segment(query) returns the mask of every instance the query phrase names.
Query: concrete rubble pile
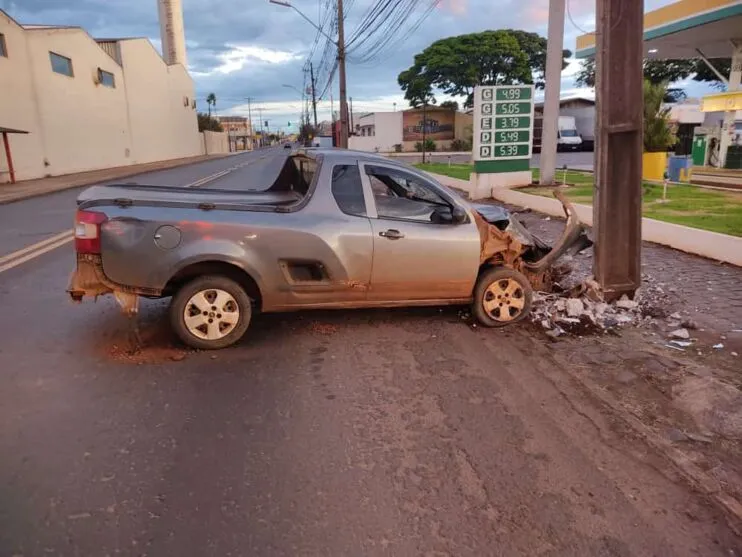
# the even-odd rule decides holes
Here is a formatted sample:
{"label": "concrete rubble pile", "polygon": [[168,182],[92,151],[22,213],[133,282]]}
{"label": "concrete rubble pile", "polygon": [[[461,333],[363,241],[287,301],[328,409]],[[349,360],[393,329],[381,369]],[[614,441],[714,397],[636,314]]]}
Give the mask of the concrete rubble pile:
{"label": "concrete rubble pile", "polygon": [[652,317],[643,315],[642,293],[638,292],[633,301],[626,296],[612,303],[605,302],[599,286],[593,279],[588,279],[564,292],[554,294],[539,292],[534,293],[531,320],[546,329],[546,334],[554,338],[567,334],[585,334],[608,331],[628,325],[638,325]]}

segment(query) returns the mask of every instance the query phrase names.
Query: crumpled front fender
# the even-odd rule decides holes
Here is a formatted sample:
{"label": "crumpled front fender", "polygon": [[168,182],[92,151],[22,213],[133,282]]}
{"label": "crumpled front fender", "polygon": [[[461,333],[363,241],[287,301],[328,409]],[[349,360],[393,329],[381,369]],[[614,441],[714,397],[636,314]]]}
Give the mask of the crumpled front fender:
{"label": "crumpled front fender", "polygon": [[540,259],[534,262],[524,262],[524,267],[531,272],[538,273],[547,270],[563,255],[574,255],[593,245],[593,242],[588,238],[586,227],[581,223],[571,202],[564,196],[562,192],[555,191],[554,196],[561,202],[567,219],[564,231],[561,237],[548,253]]}

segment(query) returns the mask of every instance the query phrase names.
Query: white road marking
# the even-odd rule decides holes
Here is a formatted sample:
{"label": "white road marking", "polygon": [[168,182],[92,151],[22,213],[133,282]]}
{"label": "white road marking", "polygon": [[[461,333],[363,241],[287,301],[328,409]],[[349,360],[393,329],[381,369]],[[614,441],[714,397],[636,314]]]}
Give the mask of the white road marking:
{"label": "white road marking", "polygon": [[[21,257],[11,260],[10,262],[0,266],[0,274],[37,257],[64,245],[70,242],[74,239],[74,235],[73,231],[68,231],[66,236],[64,236],[56,241],[39,247],[36,245],[25,248],[27,252],[31,248],[38,248]],[[20,253],[16,252],[7,257],[13,256],[17,257]]]}
{"label": "white road marking", "polygon": [[0,265],[22,256],[27,253],[46,246],[70,235],[70,239],[74,232],[73,230],[68,230],[41,241],[11,253],[0,258]]}

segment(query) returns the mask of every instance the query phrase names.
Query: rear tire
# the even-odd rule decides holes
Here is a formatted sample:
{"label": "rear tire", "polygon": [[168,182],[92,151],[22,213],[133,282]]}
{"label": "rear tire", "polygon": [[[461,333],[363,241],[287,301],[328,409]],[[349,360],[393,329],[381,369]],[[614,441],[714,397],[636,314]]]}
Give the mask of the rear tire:
{"label": "rear tire", "polygon": [[228,347],[240,340],[249,326],[252,315],[252,307],[250,299],[243,288],[233,280],[222,276],[202,276],[187,283],[179,289],[172,299],[170,307],[170,320],[172,328],[181,341],[190,347],[202,350],[214,350]]}
{"label": "rear tire", "polygon": [[527,317],[531,310],[533,290],[526,277],[522,274],[516,271],[499,267],[490,269],[481,274],[475,286],[472,313],[480,324],[487,327],[503,327],[520,321]]}

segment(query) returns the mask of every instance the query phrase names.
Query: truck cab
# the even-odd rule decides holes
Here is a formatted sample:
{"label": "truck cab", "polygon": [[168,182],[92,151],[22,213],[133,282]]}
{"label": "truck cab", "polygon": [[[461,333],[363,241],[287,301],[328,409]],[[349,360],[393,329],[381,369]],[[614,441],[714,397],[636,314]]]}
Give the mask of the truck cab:
{"label": "truck cab", "polygon": [[558,125],[557,148],[561,151],[576,151],[581,149],[582,145],[582,139],[577,129],[575,118],[570,116],[560,116],[558,119]]}

